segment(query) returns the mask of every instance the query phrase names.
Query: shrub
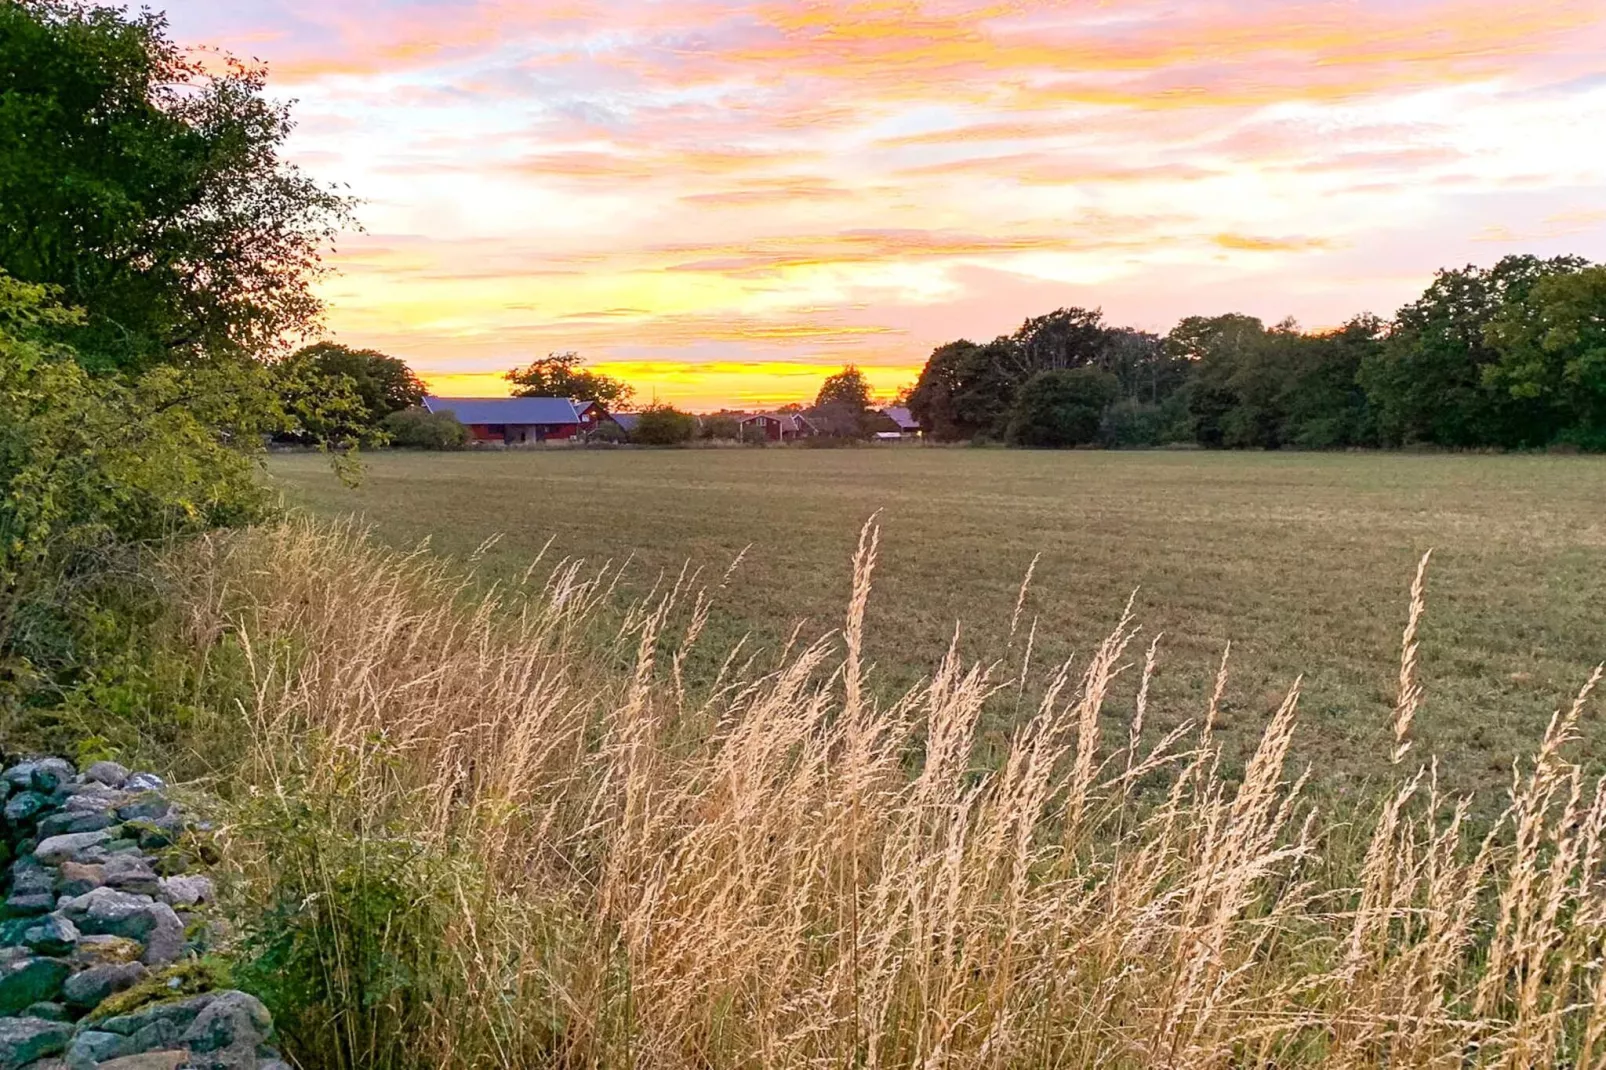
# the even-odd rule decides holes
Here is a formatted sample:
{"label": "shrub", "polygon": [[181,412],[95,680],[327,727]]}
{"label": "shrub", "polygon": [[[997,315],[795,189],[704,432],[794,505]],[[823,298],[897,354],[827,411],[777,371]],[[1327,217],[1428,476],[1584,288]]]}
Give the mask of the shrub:
{"label": "shrub", "polygon": [[734,417],[719,415],[705,417],[702,421],[699,433],[700,437],[707,440],[734,441],[741,439],[741,425]]}
{"label": "shrub", "polygon": [[636,427],[630,436],[633,442],[653,446],[679,446],[691,441],[697,430],[696,418],[667,404],[654,403],[639,411]]}
{"label": "shrub", "polygon": [[1015,400],[1007,433],[1008,441],[1013,445],[1036,447],[1066,447],[1093,443],[1098,435],[1103,414],[1119,394],[1119,381],[1114,375],[1092,367],[1041,372],[1025,382]]}
{"label": "shrub", "polygon": [[398,447],[431,450],[456,450],[464,448],[469,440],[469,432],[450,411],[432,413],[422,408],[410,408],[393,413],[384,420],[384,427],[390,436],[392,444]]}

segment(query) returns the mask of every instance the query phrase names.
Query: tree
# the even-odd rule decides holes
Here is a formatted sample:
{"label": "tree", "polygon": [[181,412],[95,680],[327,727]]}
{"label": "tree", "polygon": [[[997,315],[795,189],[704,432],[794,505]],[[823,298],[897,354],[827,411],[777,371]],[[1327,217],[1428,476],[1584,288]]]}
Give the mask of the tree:
{"label": "tree", "polygon": [[384,421],[384,427],[389,436],[391,444],[397,447],[431,450],[457,450],[465,447],[469,439],[469,432],[450,411],[431,412],[419,407],[392,412]]}
{"label": "tree", "polygon": [[363,405],[369,422],[377,429],[392,414],[421,405],[426,392],[425,386],[405,362],[371,349],[353,349],[340,344],[326,341],[302,348],[291,356],[289,363],[304,363],[327,377],[344,376]]}
{"label": "tree", "polygon": [[1096,440],[1105,411],[1119,396],[1119,382],[1116,376],[1095,366],[1039,372],[1021,388],[1012,411],[1007,437],[1011,444],[1034,447],[1067,447],[1088,444]]}
{"label": "tree", "polygon": [[623,382],[600,373],[583,368],[581,359],[574,351],[550,354],[523,367],[510,370],[504,377],[516,386],[513,395],[528,397],[560,397],[595,402],[608,409],[625,406],[634,395],[633,389]]}
{"label": "tree", "polygon": [[863,438],[868,434],[867,417],[870,411],[871,393],[867,380],[856,366],[850,364],[824,381],[817,395],[814,406],[808,410],[809,418],[824,435],[842,438]]}
{"label": "tree", "polygon": [[1485,379],[1484,370],[1501,359],[1486,334],[1491,321],[1508,302],[1521,302],[1538,282],[1548,277],[1577,273],[1588,263],[1574,256],[1544,260],[1531,256],[1507,256],[1487,270],[1473,266],[1439,273],[1420,299],[1400,309],[1384,346],[1363,362],[1359,378],[1376,416],[1380,438],[1389,445],[1423,442],[1452,446],[1514,445],[1527,436],[1526,399],[1502,393]]}
{"label": "tree", "polygon": [[1574,273],[1554,274],[1537,281],[1522,299],[1508,301],[1493,317],[1486,330],[1486,340],[1498,357],[1483,369],[1484,384],[1519,405],[1523,418],[1512,430],[1520,445],[1545,445],[1559,440],[1594,449],[1606,449],[1606,267],[1594,266]]}
{"label": "tree", "polygon": [[714,414],[703,419],[699,432],[699,437],[710,440],[720,440],[735,441],[741,437],[741,426],[736,417],[725,414]]}
{"label": "tree", "polygon": [[1179,322],[1164,340],[1168,353],[1193,365],[1193,379],[1188,397],[1189,410],[1194,422],[1196,441],[1207,447],[1259,444],[1254,441],[1253,427],[1262,422],[1261,414],[1244,411],[1242,371],[1256,362],[1256,352],[1266,345],[1266,329],[1260,319],[1236,313],[1212,317],[1188,317]]}
{"label": "tree", "polygon": [[679,446],[691,441],[697,430],[696,418],[667,404],[655,403],[644,408],[638,414],[636,425],[631,434],[631,440],[642,445],[661,446]]}
{"label": "tree", "polygon": [[165,18],[148,12],[130,17],[115,8],[63,0],[12,0],[0,9],[0,266],[18,280],[57,286],[65,303],[84,309],[84,317],[62,330],[81,361],[93,369],[143,370],[159,363],[257,355],[275,350],[288,337],[309,327],[321,309],[311,285],[321,275],[320,251],[349,219],[352,201],[308,179],[279,155],[292,128],[287,107],[264,99],[264,71],[231,60],[205,67],[168,39]]}

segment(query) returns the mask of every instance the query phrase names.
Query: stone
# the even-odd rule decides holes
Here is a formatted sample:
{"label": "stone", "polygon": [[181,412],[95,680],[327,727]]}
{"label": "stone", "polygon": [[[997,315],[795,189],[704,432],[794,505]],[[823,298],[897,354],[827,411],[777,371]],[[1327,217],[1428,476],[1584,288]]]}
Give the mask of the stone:
{"label": "stone", "polygon": [[74,1030],[70,1024],[37,1018],[0,1019],[0,1070],[16,1070],[36,1061],[66,1051]]}
{"label": "stone", "polygon": [[113,834],[108,828],[94,831],[64,834],[43,840],[34,849],[34,856],[39,862],[49,865],[55,865],[69,860],[82,861],[81,854],[113,839]]}
{"label": "stone", "polygon": [[189,1052],[179,1049],[146,1052],[122,1057],[98,1064],[100,1070],[176,1070],[191,1065]]}
{"label": "stone", "polygon": [[174,1070],[191,1065],[189,1052],[181,1049],[159,1050],[121,1057],[98,1064],[99,1070]]}
{"label": "stone", "polygon": [[173,1029],[175,1038],[187,1028],[216,996],[209,993],[183,999],[147,1004],[127,1014],[106,1019],[96,1023],[94,1028],[126,1037],[134,1037],[155,1026],[166,1025]]}
{"label": "stone", "polygon": [[135,799],[118,806],[116,812],[118,818],[124,821],[154,820],[167,816],[172,809],[172,804],[161,795],[153,792],[148,792]]}
{"label": "stone", "polygon": [[50,1001],[61,991],[62,985],[70,970],[69,964],[61,959],[29,956],[23,957],[8,956],[8,960],[0,968],[0,1015],[15,1015],[32,1003]]}
{"label": "stone", "polygon": [[98,809],[85,812],[60,811],[41,820],[38,827],[40,838],[47,838],[63,834],[101,830],[115,823],[111,813]]}
{"label": "stone", "polygon": [[30,775],[30,786],[34,790],[48,795],[55,792],[62,784],[71,781],[76,775],[76,769],[71,763],[59,758],[47,758],[36,761]]}
{"label": "stone", "polygon": [[123,963],[136,962],[144,952],[144,946],[138,941],[118,936],[102,934],[81,935],[77,948],[72,955],[73,962],[82,965],[96,965],[104,963]]}
{"label": "stone", "polygon": [[67,978],[63,985],[62,994],[67,1003],[82,1008],[91,1008],[99,1004],[111,995],[123,991],[145,979],[149,974],[148,968],[138,962],[107,963],[90,967]]}
{"label": "stone", "polygon": [[160,878],[158,897],[174,906],[192,907],[202,903],[211,902],[215,896],[214,885],[210,878],[199,875],[179,875]]}
{"label": "stone", "polygon": [[12,895],[5,900],[3,907],[4,915],[11,917],[35,916],[48,913],[55,908],[56,898],[52,892],[28,893]]}
{"label": "stone", "polygon": [[104,1030],[89,1028],[78,1033],[72,1040],[66,1052],[66,1065],[73,1070],[91,1070],[105,1061],[115,1059],[134,1050],[128,1037]]}
{"label": "stone", "polygon": [[12,885],[11,890],[13,894],[35,894],[54,890],[56,875],[51,869],[41,865],[31,857],[18,860],[12,867]]}
{"label": "stone", "polygon": [[75,947],[80,935],[76,926],[68,919],[56,914],[48,914],[23,932],[22,943],[39,955],[58,956],[69,954]]}
{"label": "stone", "polygon": [[100,783],[115,788],[121,788],[129,779],[130,771],[120,764],[112,761],[100,761],[92,764],[85,770],[83,775],[86,780]]}
{"label": "stone", "polygon": [[272,1031],[272,1018],[264,1005],[255,997],[241,991],[226,991],[218,994],[196,1017],[180,1038],[192,1052],[205,1057],[196,1061],[210,1070],[252,1070],[257,1064],[257,1053]]}
{"label": "stone", "polygon": [[24,761],[5,769],[1,776],[10,787],[19,790],[26,790],[30,787],[32,772],[38,763],[34,761]]}
{"label": "stone", "polygon": [[118,890],[139,894],[155,896],[160,889],[158,876],[144,857],[137,854],[118,854],[108,859],[103,868],[105,884]]}
{"label": "stone", "polygon": [[167,783],[160,777],[150,772],[137,772],[130,775],[124,786],[129,791],[159,791],[165,789]]}
{"label": "stone", "polygon": [[106,883],[106,869],[104,864],[94,864],[66,861],[61,864],[59,875],[55,882],[55,891],[60,895],[70,897],[82,895]]}
{"label": "stone", "polygon": [[81,896],[62,899],[58,908],[86,933],[114,935],[141,941],[146,946],[142,961],[149,965],[162,965],[176,960],[183,952],[183,926],[171,907],[165,903],[155,902],[150,896],[131,894],[102,886]]}
{"label": "stone", "polygon": [[53,1002],[41,1002],[30,1005],[24,1012],[23,1017],[32,1017],[55,1021],[70,1021],[70,1016],[67,1008],[63,1003]]}
{"label": "stone", "polygon": [[50,805],[46,796],[37,792],[25,790],[21,793],[13,796],[6,802],[3,811],[5,819],[13,825],[19,825],[32,818]]}

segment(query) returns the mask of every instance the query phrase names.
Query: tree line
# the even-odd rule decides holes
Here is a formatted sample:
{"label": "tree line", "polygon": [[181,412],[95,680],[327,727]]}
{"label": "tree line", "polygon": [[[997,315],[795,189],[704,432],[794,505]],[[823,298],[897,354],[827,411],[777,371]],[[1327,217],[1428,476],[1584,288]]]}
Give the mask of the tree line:
{"label": "tree line", "polygon": [[1363,314],[1332,330],[1311,333],[1289,320],[1269,327],[1255,317],[1238,314],[1185,318],[1164,336],[1106,323],[1100,311],[1067,307],[1026,321],[1013,333],[981,344],[962,339],[936,348],[904,400],[932,437],[944,441],[999,441],[1022,446],[1147,446],[1189,442],[1211,448],[1322,449],[1431,445],[1449,448],[1606,448],[1606,269],[1579,257],[1512,255],[1491,266],[1439,271],[1424,293],[1387,320]]}

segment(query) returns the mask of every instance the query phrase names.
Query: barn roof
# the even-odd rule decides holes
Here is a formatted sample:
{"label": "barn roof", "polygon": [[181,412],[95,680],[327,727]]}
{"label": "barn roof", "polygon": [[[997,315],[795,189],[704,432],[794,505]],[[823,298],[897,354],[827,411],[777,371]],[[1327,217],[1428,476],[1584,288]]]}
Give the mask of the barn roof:
{"label": "barn roof", "polygon": [[899,406],[892,406],[881,410],[883,414],[894,422],[903,430],[919,430],[919,423],[907,407]]}
{"label": "barn roof", "polygon": [[635,413],[613,413],[612,418],[619,427],[628,433],[635,430],[639,422],[639,414]]}
{"label": "barn roof", "polygon": [[448,398],[427,396],[423,402],[429,412],[452,411],[461,424],[563,425],[580,423],[580,415],[592,406],[591,402],[575,402],[566,398],[539,397],[491,398]]}

